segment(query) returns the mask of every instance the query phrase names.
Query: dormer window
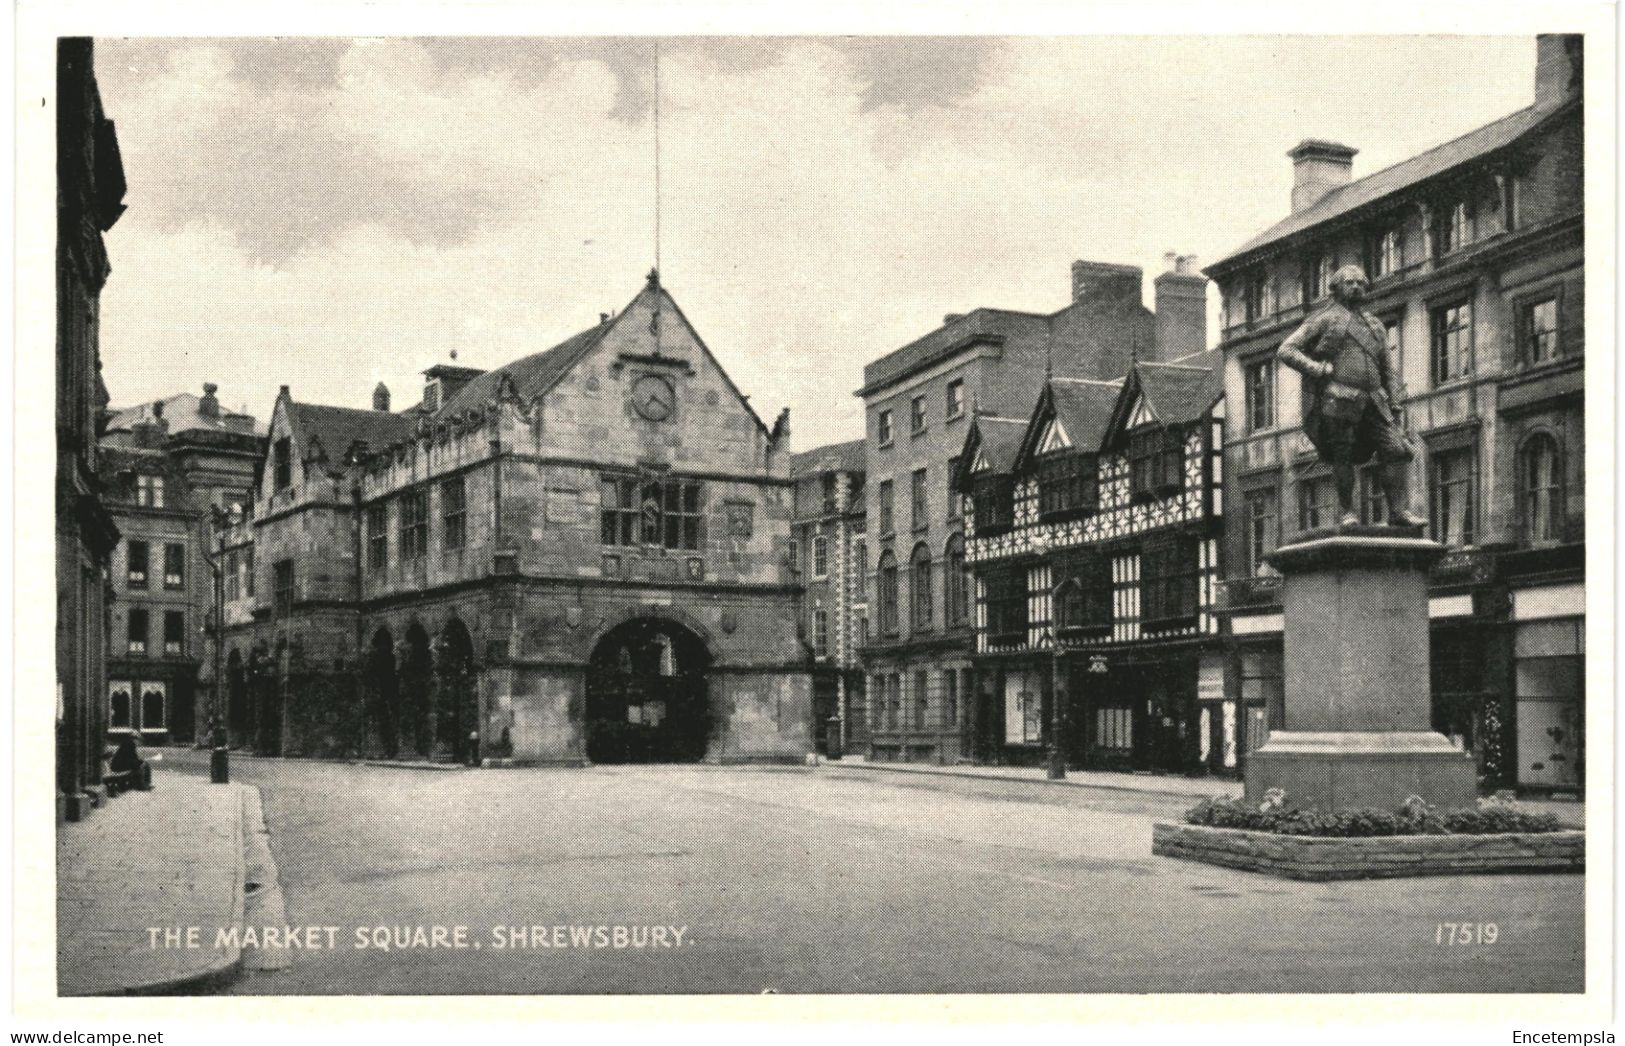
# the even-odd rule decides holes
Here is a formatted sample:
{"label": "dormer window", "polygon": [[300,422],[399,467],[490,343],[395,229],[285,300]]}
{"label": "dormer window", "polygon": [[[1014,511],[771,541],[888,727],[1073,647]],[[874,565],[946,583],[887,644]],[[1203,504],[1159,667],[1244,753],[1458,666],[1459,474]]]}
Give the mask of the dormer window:
{"label": "dormer window", "polygon": [[137,504],[142,506],[160,508],[164,507],[165,502],[163,477],[155,475],[140,475],[136,477],[137,489]]}
{"label": "dormer window", "polygon": [[1084,515],[1095,511],[1098,506],[1098,487],[1095,455],[1076,451],[1062,451],[1041,457],[1037,463],[1040,517],[1049,520]]}
{"label": "dormer window", "polygon": [[1182,467],[1183,461],[1183,430],[1177,425],[1162,427],[1151,425],[1132,433],[1129,438],[1131,494],[1138,499],[1147,500],[1178,491],[1183,485]]}
{"label": "dormer window", "polygon": [[974,519],[977,533],[985,535],[1008,529],[1013,524],[1013,479],[1008,474],[984,473],[976,476],[973,482]]}

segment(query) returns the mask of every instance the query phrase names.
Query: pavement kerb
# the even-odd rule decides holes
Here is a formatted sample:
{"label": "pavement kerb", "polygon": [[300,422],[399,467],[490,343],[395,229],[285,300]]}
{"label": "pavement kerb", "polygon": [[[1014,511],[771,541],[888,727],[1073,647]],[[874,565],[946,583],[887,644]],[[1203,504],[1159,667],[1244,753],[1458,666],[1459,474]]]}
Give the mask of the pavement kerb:
{"label": "pavement kerb", "polygon": [[433,771],[463,771],[471,768],[457,763],[439,763],[420,761],[365,759],[352,759],[316,756],[269,756],[232,751],[229,756],[229,760],[243,760],[298,763],[302,762],[323,763],[339,765],[359,765],[388,768]]}
{"label": "pavement kerb", "polygon": [[[122,986],[104,994],[119,995],[165,995],[194,994],[230,983],[240,975],[243,965],[243,955],[240,944],[229,949],[216,964],[205,969],[192,971],[181,976]],[[238,929],[236,940],[241,940],[246,905],[245,884],[245,831],[244,818],[246,785],[236,785],[239,791],[233,834],[234,843],[233,890],[231,924]]]}
{"label": "pavement kerb", "polygon": [[1072,778],[1054,779],[1004,774],[958,770],[950,767],[892,766],[880,763],[833,761],[822,765],[833,767],[899,773],[920,776],[949,776],[966,779],[1018,782],[1038,786],[1065,786],[1112,791],[1133,794],[1147,794],[1198,801],[1207,794],[1161,788],[1132,786]]}

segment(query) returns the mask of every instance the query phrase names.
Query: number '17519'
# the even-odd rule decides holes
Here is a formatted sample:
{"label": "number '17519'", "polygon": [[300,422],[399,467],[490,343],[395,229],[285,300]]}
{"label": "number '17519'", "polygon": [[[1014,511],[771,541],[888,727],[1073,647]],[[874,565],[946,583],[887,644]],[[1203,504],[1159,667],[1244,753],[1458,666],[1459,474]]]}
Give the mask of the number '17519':
{"label": "number '17519'", "polygon": [[1436,925],[1435,944],[1440,945],[1494,944],[1498,940],[1499,933],[1497,924],[1466,922],[1458,923],[1442,922]]}

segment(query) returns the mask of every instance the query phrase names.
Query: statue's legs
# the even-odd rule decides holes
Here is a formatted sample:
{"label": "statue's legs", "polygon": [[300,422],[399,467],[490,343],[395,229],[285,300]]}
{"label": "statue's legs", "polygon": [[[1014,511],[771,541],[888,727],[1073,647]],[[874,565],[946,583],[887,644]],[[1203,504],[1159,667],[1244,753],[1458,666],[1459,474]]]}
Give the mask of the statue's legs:
{"label": "statue's legs", "polygon": [[1374,434],[1377,443],[1378,475],[1388,507],[1389,524],[1397,526],[1413,527],[1426,525],[1427,519],[1414,511],[1411,496],[1411,467],[1415,452],[1399,425],[1384,421],[1379,424]]}
{"label": "statue's legs", "polygon": [[1357,526],[1360,522],[1356,501],[1356,491],[1357,471],[1354,465],[1346,461],[1336,461],[1331,468],[1338,501],[1339,513],[1338,526]]}
{"label": "statue's legs", "polygon": [[1383,461],[1379,470],[1384,493],[1389,512],[1390,525],[1411,527],[1427,525],[1427,518],[1413,511],[1410,480],[1411,460]]}

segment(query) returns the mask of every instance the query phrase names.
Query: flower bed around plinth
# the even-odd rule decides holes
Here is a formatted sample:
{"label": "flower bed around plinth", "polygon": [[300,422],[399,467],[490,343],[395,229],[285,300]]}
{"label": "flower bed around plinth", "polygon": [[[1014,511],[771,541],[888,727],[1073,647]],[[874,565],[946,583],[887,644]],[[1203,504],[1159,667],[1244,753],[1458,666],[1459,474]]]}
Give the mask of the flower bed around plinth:
{"label": "flower bed around plinth", "polygon": [[1549,815],[1532,813],[1495,800],[1483,801],[1477,809],[1437,812],[1415,797],[1398,811],[1364,810],[1325,812],[1290,810],[1275,792],[1257,809],[1232,800],[1206,800],[1188,812],[1184,824],[1158,823],[1153,826],[1152,853],[1298,879],[1325,880],[1517,872],[1578,872],[1584,869],[1584,832],[1565,828]]}

